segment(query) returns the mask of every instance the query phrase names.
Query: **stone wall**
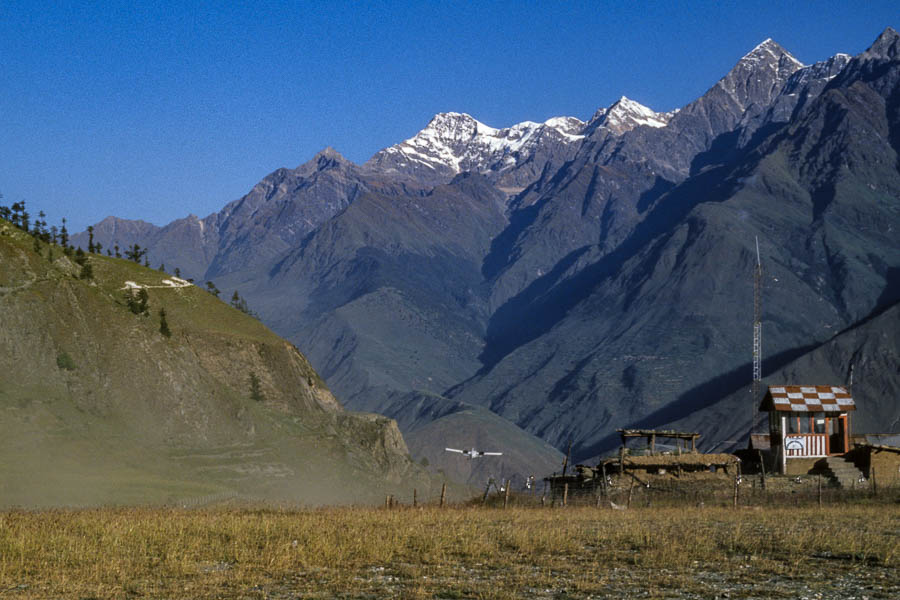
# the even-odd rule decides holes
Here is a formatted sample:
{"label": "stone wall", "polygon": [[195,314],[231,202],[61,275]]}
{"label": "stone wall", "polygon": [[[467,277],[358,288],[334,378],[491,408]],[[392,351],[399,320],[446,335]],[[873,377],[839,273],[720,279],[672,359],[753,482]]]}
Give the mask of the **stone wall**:
{"label": "stone wall", "polygon": [[872,467],[875,471],[876,482],[880,485],[900,485],[900,451],[881,450],[873,448],[870,454],[867,476],[871,478]]}

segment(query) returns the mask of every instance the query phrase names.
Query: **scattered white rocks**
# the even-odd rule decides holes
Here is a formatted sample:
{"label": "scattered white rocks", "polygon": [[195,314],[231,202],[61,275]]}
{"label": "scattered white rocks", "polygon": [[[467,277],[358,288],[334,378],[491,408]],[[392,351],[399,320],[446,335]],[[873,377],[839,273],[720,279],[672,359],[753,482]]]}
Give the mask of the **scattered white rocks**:
{"label": "scattered white rocks", "polygon": [[123,290],[156,289],[169,289],[184,288],[193,285],[192,283],[184,279],[176,277],[161,280],[162,285],[158,285],[140,284],[133,281],[125,281],[124,284]]}

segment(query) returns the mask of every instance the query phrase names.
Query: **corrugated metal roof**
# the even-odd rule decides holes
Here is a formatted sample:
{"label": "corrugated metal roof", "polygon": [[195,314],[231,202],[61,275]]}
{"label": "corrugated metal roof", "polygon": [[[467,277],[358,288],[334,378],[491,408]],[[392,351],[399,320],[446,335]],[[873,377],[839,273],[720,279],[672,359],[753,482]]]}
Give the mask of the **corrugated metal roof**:
{"label": "corrugated metal roof", "polygon": [[796,412],[843,412],[855,410],[855,404],[848,389],[842,386],[815,385],[817,386],[769,386],[760,408],[763,411]]}
{"label": "corrugated metal roof", "polygon": [[767,450],[771,449],[770,434],[766,433],[750,433],[750,450]]}
{"label": "corrugated metal roof", "polygon": [[900,448],[900,434],[895,433],[893,434],[864,434],[866,443],[873,445],[890,446]]}

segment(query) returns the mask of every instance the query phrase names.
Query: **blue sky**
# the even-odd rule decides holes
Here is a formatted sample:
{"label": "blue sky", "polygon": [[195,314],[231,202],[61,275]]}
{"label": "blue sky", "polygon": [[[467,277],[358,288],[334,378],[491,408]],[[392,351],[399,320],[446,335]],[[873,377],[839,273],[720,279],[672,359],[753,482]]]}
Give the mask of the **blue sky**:
{"label": "blue sky", "polygon": [[25,199],[33,212],[44,208],[53,223],[66,216],[74,231],[110,215],[162,224],[190,213],[205,216],[241,196],[273,169],[300,165],[325,146],[332,146],[354,162],[363,162],[378,150],[416,134],[439,111],[466,112],[494,128],[566,114],[584,119],[624,94],[657,110],[672,110],[698,97],[760,41],[770,36],[806,64],[839,52],[860,53],[888,26],[900,27],[896,2],[375,2],[36,2],[0,1],[0,191],[6,204]]}

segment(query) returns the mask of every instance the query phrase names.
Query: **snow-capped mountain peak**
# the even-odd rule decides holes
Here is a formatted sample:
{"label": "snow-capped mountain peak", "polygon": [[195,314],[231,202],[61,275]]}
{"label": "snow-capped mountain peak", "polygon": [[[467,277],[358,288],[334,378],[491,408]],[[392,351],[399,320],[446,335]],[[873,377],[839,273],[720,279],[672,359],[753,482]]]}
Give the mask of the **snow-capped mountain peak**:
{"label": "snow-capped mountain peak", "polygon": [[606,117],[609,124],[611,125],[615,124],[620,127],[627,127],[630,129],[639,125],[644,125],[655,128],[664,127],[667,123],[669,118],[666,113],[659,113],[643,105],[624,96],[622,96],[619,100],[610,107]]}
{"label": "snow-capped mountain peak", "polygon": [[665,127],[670,119],[675,113],[659,113],[629,98],[623,96],[607,108],[602,108],[598,110],[589,122],[586,129],[588,133],[601,128],[619,136],[639,126],[646,126],[656,128]]}
{"label": "snow-capped mountain peak", "polygon": [[496,130],[487,126],[465,113],[447,112],[435,115],[424,129],[419,132],[414,137],[402,142],[419,145],[433,141],[452,142],[468,140],[479,134],[484,135],[489,135]]}
{"label": "snow-capped mountain peak", "polygon": [[739,63],[747,63],[752,64],[764,61],[777,63],[782,60],[792,63],[798,68],[806,66],[794,57],[776,42],[772,38],[767,38],[740,59]]}
{"label": "snow-capped mountain peak", "polygon": [[586,123],[574,117],[552,117],[542,124],[563,134],[571,136],[583,136],[583,130],[586,124]]}
{"label": "snow-capped mountain peak", "polygon": [[447,112],[435,115],[424,129],[411,138],[377,153],[366,164],[384,169],[414,173],[436,173],[446,176],[451,176],[464,171],[497,172],[514,167],[534,152],[537,146],[544,143],[555,143],[569,146],[581,143],[585,122],[573,117],[554,117],[542,123],[526,121],[501,129],[491,127],[464,113]]}
{"label": "snow-capped mountain peak", "polygon": [[714,87],[718,88],[719,98],[732,105],[735,111],[743,111],[753,104],[760,106],[769,105],[794,73],[806,67],[772,39],[768,38],[742,57],[727,75],[718,81]]}

